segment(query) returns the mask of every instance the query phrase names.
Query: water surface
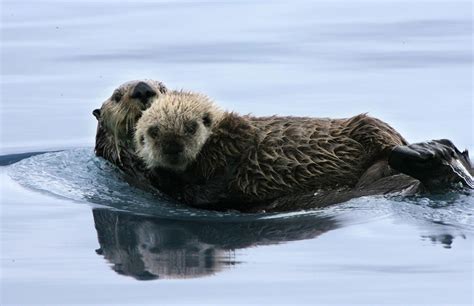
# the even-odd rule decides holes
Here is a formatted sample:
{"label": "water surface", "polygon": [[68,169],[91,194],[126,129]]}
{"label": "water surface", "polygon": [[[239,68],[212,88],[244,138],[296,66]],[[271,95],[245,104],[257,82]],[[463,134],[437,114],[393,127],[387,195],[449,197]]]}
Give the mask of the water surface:
{"label": "water surface", "polygon": [[[115,170],[92,154],[96,120],[90,115],[121,83],[132,79],[151,78],[161,80],[170,88],[184,88],[204,92],[226,108],[243,113],[342,117],[367,112],[390,123],[412,142],[442,137],[452,139],[459,147],[474,150],[472,92],[472,3],[468,1],[225,1],[102,1],[6,0],[1,3],[1,165],[1,234],[0,305],[60,304],[116,305],[121,304],[205,305],[324,304],[473,305],[473,276],[474,198],[472,194],[450,194],[439,197],[405,199],[377,197],[357,199],[330,209],[296,213],[267,215],[240,215],[234,212],[223,214],[188,209],[164,198],[154,198],[125,184]],[[58,151],[37,155],[33,152]]]}

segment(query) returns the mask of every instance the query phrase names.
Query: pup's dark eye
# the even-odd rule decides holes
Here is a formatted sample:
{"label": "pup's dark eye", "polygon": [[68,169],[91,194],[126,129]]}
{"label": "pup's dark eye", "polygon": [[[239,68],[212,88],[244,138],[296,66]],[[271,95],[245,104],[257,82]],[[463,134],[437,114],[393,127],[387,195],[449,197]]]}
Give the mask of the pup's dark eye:
{"label": "pup's dark eye", "polygon": [[206,113],[203,117],[203,124],[208,127],[212,124],[212,122],[211,115],[208,113]]}
{"label": "pup's dark eye", "polygon": [[197,122],[193,121],[191,122],[187,122],[184,127],[184,130],[186,134],[188,134],[192,135],[196,133],[198,126]]}
{"label": "pup's dark eye", "polygon": [[145,139],[143,135],[142,135],[139,140],[140,140],[141,145],[144,145],[145,143]]}
{"label": "pup's dark eye", "polygon": [[123,94],[121,91],[117,90],[113,93],[113,94],[111,98],[112,100],[116,102],[120,102],[121,98],[122,100]]}
{"label": "pup's dark eye", "polygon": [[159,127],[157,126],[153,126],[149,128],[147,132],[149,136],[153,138],[157,138],[159,133]]}

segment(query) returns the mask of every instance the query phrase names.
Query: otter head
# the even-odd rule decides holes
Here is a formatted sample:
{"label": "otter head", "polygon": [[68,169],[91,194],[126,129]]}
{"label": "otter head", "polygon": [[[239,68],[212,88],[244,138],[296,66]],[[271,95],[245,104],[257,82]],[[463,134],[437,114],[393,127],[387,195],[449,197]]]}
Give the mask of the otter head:
{"label": "otter head", "polygon": [[206,96],[194,93],[178,91],[168,93],[157,98],[149,109],[145,111],[136,126],[135,139],[136,154],[141,158],[149,168],[161,167],[178,172],[183,171],[196,159],[202,148],[212,133],[213,129],[225,113],[219,108]]}
{"label": "otter head", "polygon": [[163,83],[152,80],[137,80],[120,85],[107,100],[103,103],[101,108],[93,110],[93,115],[97,118],[98,122],[95,151],[97,156],[101,156],[116,164],[120,163],[122,151],[127,148],[133,149],[133,133],[135,125],[144,110],[150,107],[153,98],[168,92]]}

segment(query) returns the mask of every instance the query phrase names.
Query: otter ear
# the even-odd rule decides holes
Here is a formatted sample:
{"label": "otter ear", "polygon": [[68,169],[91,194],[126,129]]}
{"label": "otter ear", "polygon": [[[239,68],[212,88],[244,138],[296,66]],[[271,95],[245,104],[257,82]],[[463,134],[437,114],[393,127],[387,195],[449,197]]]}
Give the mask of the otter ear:
{"label": "otter ear", "polygon": [[471,163],[468,150],[467,149],[465,150],[461,153],[464,158]]}
{"label": "otter ear", "polygon": [[205,113],[202,119],[203,120],[203,124],[207,127],[210,127],[212,123],[212,119],[210,113]]}
{"label": "otter ear", "polygon": [[101,113],[100,109],[94,109],[92,113],[94,117],[98,120],[100,119]]}
{"label": "otter ear", "polygon": [[165,94],[169,91],[168,90],[164,84],[160,82],[159,83],[159,89],[160,93]]}

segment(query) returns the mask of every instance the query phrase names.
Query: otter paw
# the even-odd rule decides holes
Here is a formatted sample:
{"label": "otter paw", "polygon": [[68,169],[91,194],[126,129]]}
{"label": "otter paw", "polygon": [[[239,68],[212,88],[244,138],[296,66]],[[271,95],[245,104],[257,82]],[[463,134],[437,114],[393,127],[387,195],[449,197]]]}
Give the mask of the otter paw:
{"label": "otter paw", "polygon": [[473,168],[467,151],[460,152],[452,142],[445,139],[407,145],[407,146],[396,146],[391,152],[389,158],[389,165],[394,169],[411,176],[421,181],[429,190],[444,189],[454,187],[460,183],[464,186],[474,189]]}

